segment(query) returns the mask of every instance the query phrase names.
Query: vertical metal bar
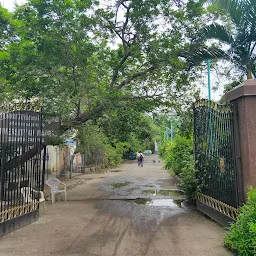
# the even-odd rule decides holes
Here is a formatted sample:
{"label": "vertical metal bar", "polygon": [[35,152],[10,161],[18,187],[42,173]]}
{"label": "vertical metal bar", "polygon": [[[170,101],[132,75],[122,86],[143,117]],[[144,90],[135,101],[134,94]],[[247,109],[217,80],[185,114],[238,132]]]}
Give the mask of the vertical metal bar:
{"label": "vertical metal bar", "polygon": [[[42,172],[42,176],[41,191],[44,191],[44,187],[45,175],[45,170],[46,172],[45,168],[46,154],[46,145],[44,145],[43,156],[43,161]],[[40,147],[44,144],[43,141],[43,119],[42,108],[39,114],[40,118],[40,134],[41,132],[40,141]]]}
{"label": "vertical metal bar", "polygon": [[[25,111],[21,111],[20,114],[21,114],[20,119],[20,123],[22,124],[22,128],[20,131],[19,137],[20,149],[20,179],[23,184],[24,184],[25,180],[26,172],[26,163],[24,163],[25,153],[25,144],[24,144],[26,140],[24,137],[25,137],[26,127],[26,116]],[[20,197],[20,200],[19,205],[21,205],[25,204],[23,197]],[[25,196],[26,198],[26,195]]]}
{"label": "vertical metal bar", "polygon": [[[9,196],[10,186],[10,170],[8,168],[10,168],[10,165],[7,165],[7,167],[5,170],[5,187],[8,183],[7,189],[5,191],[5,199],[7,202],[7,207],[9,210],[10,206]],[[11,151],[10,138],[9,140],[10,134],[10,124],[9,120],[11,115],[9,109],[9,111],[7,115],[7,128],[8,132],[7,133],[7,159],[8,163],[10,161],[12,152]]]}
{"label": "vertical metal bar", "polygon": [[[49,177],[49,161],[48,157],[49,155],[49,151],[47,147],[46,148],[46,168],[47,180]],[[56,164],[57,166],[57,161]]]}
{"label": "vertical metal bar", "polygon": [[43,178],[42,161],[42,127],[42,113],[40,109],[40,112],[37,113],[38,119],[38,124],[39,125],[35,126],[36,132],[37,142],[37,146],[39,150],[38,151],[38,171],[37,169],[38,177],[38,190],[41,190],[43,182]]}
{"label": "vertical metal bar", "polygon": [[236,180],[235,181],[237,185],[237,190],[238,206],[242,206],[245,202],[245,197],[243,185],[242,165],[241,162],[241,151],[240,143],[241,143],[239,131],[239,116],[238,107],[237,103],[233,103],[232,105],[234,113],[233,126],[233,145],[233,150],[234,162],[235,174]]}
{"label": "vertical metal bar", "polygon": [[218,151],[216,151],[216,147],[214,141],[216,137],[217,131],[216,127],[218,115],[219,114],[216,108],[212,109],[212,118],[211,116],[212,124],[211,128],[212,130],[211,138],[212,154],[212,187],[213,187],[212,191],[212,195],[215,196],[216,196],[218,192],[219,191],[215,189],[217,185],[217,181],[216,178],[218,175],[217,169],[218,157]]}
{"label": "vertical metal bar", "polygon": [[[16,182],[16,181],[13,174],[14,174],[14,169],[13,171],[14,164],[12,160],[14,156],[14,148],[13,135],[14,131],[12,123],[13,116],[13,112],[10,111],[9,114],[9,126],[10,134],[9,132],[10,150],[9,164],[8,177],[8,202],[9,202],[11,207],[15,207],[13,205],[13,190],[15,190]],[[11,184],[12,184],[10,187],[9,189],[9,186]]]}
{"label": "vertical metal bar", "polygon": [[[0,144],[0,187],[0,214],[3,210],[3,199],[2,184],[3,168],[3,163],[4,158],[3,153],[3,132],[5,128],[4,127],[4,118],[2,113],[0,113]],[[2,222],[2,218],[0,216],[0,222]]]}
{"label": "vertical metal bar", "polygon": [[[18,138],[19,136],[19,132],[21,129],[21,124],[19,121],[19,112],[15,111],[15,114],[13,120],[15,121],[13,121],[15,125],[14,129],[15,131],[14,141],[15,145],[15,152],[14,157],[17,157],[18,155],[19,142]],[[21,185],[19,185],[21,181],[20,176],[20,171],[19,166],[16,166],[13,160],[13,165],[15,165],[15,179],[17,183],[17,185],[16,189],[14,193],[15,201],[15,205],[18,206],[19,204],[19,198],[20,192],[19,194],[20,186]]]}
{"label": "vertical metal bar", "polygon": [[207,69],[208,73],[207,71],[208,75],[208,99],[211,100],[211,85],[210,72],[210,68],[211,60],[207,60]]}
{"label": "vertical metal bar", "polygon": [[4,116],[3,123],[4,130],[2,146],[3,150],[3,154],[2,155],[3,159],[2,164],[3,162],[2,171],[1,188],[2,192],[2,196],[1,200],[3,201],[4,205],[2,210],[4,210],[6,209],[5,196],[6,191],[5,187],[5,180],[6,178],[5,173],[6,169],[7,153],[8,149],[7,144],[8,128],[6,118],[7,120],[7,113],[4,113],[3,116]]}
{"label": "vertical metal bar", "polygon": [[44,187],[45,173],[45,164],[46,150],[46,145],[44,146],[43,155],[43,160],[44,158],[43,163],[42,178],[41,191],[44,191]]}

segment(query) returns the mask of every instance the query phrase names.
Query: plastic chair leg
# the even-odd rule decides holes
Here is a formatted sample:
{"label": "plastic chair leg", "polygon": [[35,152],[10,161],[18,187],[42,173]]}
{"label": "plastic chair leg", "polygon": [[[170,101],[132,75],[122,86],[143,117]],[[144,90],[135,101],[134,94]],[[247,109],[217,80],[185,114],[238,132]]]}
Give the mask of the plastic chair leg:
{"label": "plastic chair leg", "polygon": [[51,193],[52,200],[52,204],[56,203],[55,202],[55,194],[53,193]]}

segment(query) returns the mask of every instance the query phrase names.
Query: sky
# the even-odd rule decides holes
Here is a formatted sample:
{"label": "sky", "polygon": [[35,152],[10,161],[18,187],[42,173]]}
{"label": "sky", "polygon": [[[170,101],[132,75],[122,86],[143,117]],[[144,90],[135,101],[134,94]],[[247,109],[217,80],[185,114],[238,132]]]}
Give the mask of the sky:
{"label": "sky", "polygon": [[4,7],[10,10],[11,11],[14,9],[15,5],[15,3],[20,4],[22,4],[26,2],[26,0],[0,0],[0,2],[3,6]]}
{"label": "sky", "polygon": [[[223,86],[224,84],[219,81],[223,79],[217,79],[218,74],[212,70],[211,75],[211,81],[212,87],[218,87],[218,89],[214,91],[213,89],[212,92],[212,99],[215,100],[219,100],[222,94],[223,90]],[[197,82],[198,86],[201,90],[201,96],[205,98],[207,98],[208,92],[207,72],[207,68],[205,64],[205,72],[203,72],[203,78],[202,80]],[[14,10],[15,6],[15,3],[20,4],[22,4],[26,2],[26,0],[0,0],[0,2],[3,6],[11,11]],[[227,83],[227,81],[224,82]]]}

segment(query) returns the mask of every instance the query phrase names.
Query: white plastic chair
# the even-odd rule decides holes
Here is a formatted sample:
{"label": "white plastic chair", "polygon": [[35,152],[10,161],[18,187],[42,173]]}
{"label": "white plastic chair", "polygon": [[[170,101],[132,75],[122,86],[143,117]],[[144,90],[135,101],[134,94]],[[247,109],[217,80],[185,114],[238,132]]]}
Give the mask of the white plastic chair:
{"label": "white plastic chair", "polygon": [[[51,193],[52,203],[55,203],[55,195],[62,193],[66,194],[65,195],[65,203],[66,201],[67,195],[66,188],[66,184],[61,182],[59,179],[55,178],[49,178],[46,182],[47,185],[50,186],[51,190]],[[59,184],[60,184],[64,185],[64,189],[60,190],[59,189]]]}
{"label": "white plastic chair", "polygon": [[[44,211],[45,213],[45,200],[43,191],[39,191],[32,189],[34,188],[26,187],[22,187],[21,189],[21,193],[23,197],[25,202],[27,203],[39,201],[39,203],[42,203],[43,201]],[[35,198],[35,194],[37,193],[40,193],[40,197],[39,199]]]}

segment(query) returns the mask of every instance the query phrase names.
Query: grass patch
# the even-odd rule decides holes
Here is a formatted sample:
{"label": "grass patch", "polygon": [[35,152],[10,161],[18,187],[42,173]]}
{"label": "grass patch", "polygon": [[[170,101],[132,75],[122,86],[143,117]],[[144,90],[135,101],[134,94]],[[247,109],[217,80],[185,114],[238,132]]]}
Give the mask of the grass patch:
{"label": "grass patch", "polygon": [[181,196],[185,194],[182,191],[178,190],[144,190],[144,193],[147,194],[153,194],[167,196]]}
{"label": "grass patch", "polygon": [[143,190],[144,194],[155,194],[156,192],[156,190],[144,190],[144,192]]}
{"label": "grass patch", "polygon": [[130,184],[130,182],[124,182],[122,183],[116,183],[111,185],[115,188],[120,188],[126,186]]}

